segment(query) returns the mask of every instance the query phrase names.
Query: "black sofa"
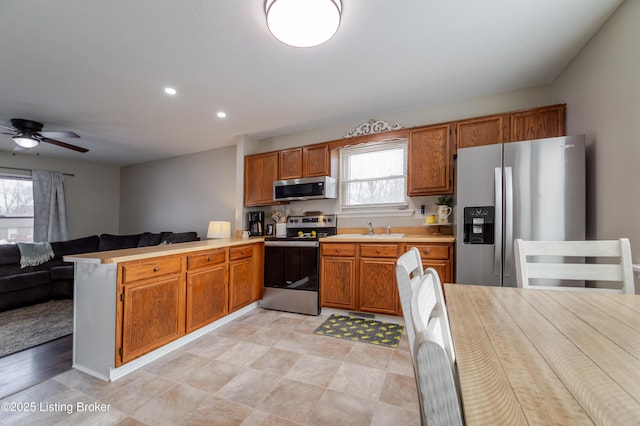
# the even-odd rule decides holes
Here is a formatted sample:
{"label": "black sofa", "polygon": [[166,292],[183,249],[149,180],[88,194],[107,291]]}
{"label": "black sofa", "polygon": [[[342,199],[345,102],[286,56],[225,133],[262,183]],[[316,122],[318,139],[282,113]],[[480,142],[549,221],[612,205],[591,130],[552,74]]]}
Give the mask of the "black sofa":
{"label": "black sofa", "polygon": [[54,258],[40,265],[21,268],[20,261],[21,256],[18,246],[13,244],[0,245],[0,312],[16,308],[44,302],[54,299],[73,298],[73,286],[74,272],[73,263],[63,261],[64,256],[74,254],[123,249],[130,248],[195,241],[199,240],[196,232],[175,233],[171,232],[152,233],[146,232],[141,234],[127,235],[115,235],[107,234],[97,235],[61,242],[51,242]]}

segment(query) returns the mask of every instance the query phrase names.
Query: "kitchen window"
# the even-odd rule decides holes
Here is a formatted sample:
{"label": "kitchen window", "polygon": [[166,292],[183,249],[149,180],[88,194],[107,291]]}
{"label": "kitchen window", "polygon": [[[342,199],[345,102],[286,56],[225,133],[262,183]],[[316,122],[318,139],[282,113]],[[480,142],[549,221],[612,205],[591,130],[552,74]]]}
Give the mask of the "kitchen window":
{"label": "kitchen window", "polygon": [[0,244],[13,244],[19,242],[33,242],[33,218],[34,214],[33,203],[33,193],[31,177],[8,175],[0,175]]}
{"label": "kitchen window", "polygon": [[407,161],[407,139],[394,139],[344,148],[340,149],[340,206],[342,212],[377,209],[399,209],[406,208],[408,204],[406,193]]}

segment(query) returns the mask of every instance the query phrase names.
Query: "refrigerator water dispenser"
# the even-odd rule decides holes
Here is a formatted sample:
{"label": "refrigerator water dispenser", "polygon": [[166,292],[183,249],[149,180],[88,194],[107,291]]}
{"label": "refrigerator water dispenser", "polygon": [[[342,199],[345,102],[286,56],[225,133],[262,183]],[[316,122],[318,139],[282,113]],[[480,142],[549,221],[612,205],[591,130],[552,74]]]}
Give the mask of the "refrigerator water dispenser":
{"label": "refrigerator water dispenser", "polygon": [[494,206],[484,206],[482,207],[464,207],[464,214],[463,239],[463,244],[480,244],[489,245],[494,244],[494,230],[495,208]]}

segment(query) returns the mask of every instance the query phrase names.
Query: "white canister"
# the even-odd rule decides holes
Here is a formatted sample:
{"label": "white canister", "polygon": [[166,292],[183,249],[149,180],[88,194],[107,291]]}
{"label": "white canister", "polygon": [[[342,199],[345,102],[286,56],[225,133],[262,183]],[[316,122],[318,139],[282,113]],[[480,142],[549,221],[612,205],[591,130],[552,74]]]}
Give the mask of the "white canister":
{"label": "white canister", "polygon": [[286,223],[277,223],[275,224],[276,230],[276,237],[286,237]]}

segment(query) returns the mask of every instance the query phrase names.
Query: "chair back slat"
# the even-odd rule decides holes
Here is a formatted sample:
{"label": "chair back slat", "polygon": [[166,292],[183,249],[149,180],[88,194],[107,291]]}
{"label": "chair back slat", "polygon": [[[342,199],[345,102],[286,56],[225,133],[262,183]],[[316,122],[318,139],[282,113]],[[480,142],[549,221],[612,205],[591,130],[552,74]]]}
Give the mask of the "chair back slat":
{"label": "chair back slat", "polygon": [[[518,238],[514,242],[514,246],[518,287],[529,288],[560,289],[568,289],[578,291],[612,292],[632,294],[635,292],[632,268],[631,253],[629,240],[625,238],[617,240],[583,241],[526,241]],[[536,285],[529,282],[530,279],[550,279],[568,281],[574,280],[616,282],[620,284],[615,288],[555,287],[544,285]],[[558,257],[571,258],[591,258],[605,263],[575,263],[575,260],[567,259],[567,263],[559,263]]]}
{"label": "chair back slat", "polygon": [[423,272],[421,258],[419,250],[415,246],[398,258],[396,266],[396,278],[405,325],[405,329],[409,343],[410,351],[413,351],[413,346],[415,338],[414,329],[411,316],[411,298],[414,291],[418,284],[422,280]]}

